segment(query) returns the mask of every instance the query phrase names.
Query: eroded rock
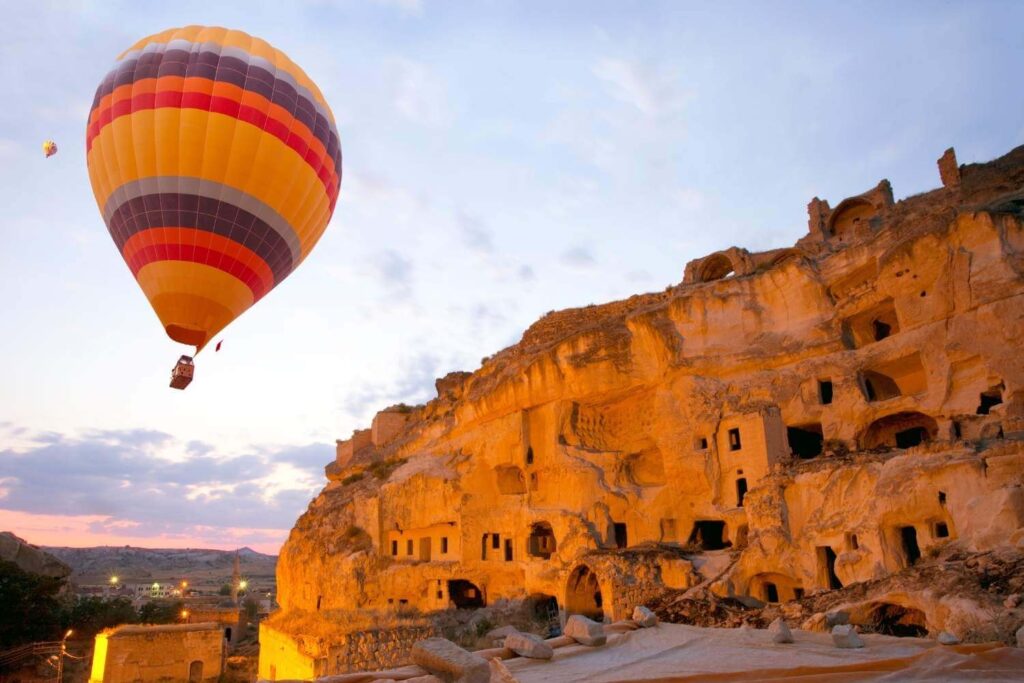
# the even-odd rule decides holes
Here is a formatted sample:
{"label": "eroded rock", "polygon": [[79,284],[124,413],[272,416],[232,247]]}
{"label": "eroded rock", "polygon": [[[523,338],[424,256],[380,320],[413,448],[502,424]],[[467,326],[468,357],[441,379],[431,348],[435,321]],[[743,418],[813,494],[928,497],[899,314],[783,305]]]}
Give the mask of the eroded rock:
{"label": "eroded rock", "polygon": [[515,632],[505,637],[504,642],[504,647],[508,648],[520,656],[535,659],[551,659],[554,654],[552,647],[538,636],[528,633]]}
{"label": "eroded rock", "polygon": [[865,644],[862,638],[860,638],[855,626],[847,624],[842,625],[837,625],[833,627],[831,633],[833,641],[836,647],[848,649],[863,648]]}
{"label": "eroded rock", "polygon": [[567,621],[564,630],[564,635],[569,637],[581,644],[591,646],[600,646],[606,644],[606,635],[602,624],[581,615],[571,615]]}
{"label": "eroded rock", "polygon": [[785,621],[779,616],[769,625],[768,630],[773,642],[781,644],[793,643],[794,641],[791,631]]}
{"label": "eroded rock", "polygon": [[412,661],[437,676],[459,683],[487,683],[490,679],[490,668],[487,661],[444,638],[429,638],[414,645],[412,651]]}
{"label": "eroded rock", "polygon": [[648,628],[656,626],[658,622],[658,617],[654,612],[645,606],[638,606],[634,608],[632,616],[632,621],[644,628]]}

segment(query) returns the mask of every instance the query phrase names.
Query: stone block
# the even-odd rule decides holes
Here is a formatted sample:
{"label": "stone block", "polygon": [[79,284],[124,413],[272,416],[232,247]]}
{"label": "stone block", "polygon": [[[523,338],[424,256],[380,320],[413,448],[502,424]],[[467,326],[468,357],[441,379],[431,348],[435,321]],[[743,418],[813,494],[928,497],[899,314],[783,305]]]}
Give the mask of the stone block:
{"label": "stone block", "polygon": [[656,626],[658,622],[658,618],[653,611],[645,606],[636,606],[633,612],[632,617],[633,622],[644,628],[648,628]]}
{"label": "stone block", "polygon": [[947,631],[943,631],[938,635],[937,640],[940,644],[947,645],[956,645],[961,642],[959,638],[953,634]]}
{"label": "stone block", "polygon": [[490,668],[487,661],[444,638],[434,637],[418,642],[413,646],[411,656],[413,662],[433,674],[456,683],[487,683],[490,679]]}
{"label": "stone block", "polygon": [[849,624],[835,625],[831,632],[834,643],[838,648],[851,649],[862,648],[866,645],[857,632],[855,627]]}
{"label": "stone block", "polygon": [[1024,648],[1024,624],[1016,632],[1016,641],[1017,647]]}
{"label": "stone block", "polygon": [[779,616],[769,625],[768,630],[773,642],[778,644],[793,643],[794,641],[791,631],[785,621]]}
{"label": "stone block", "polygon": [[599,623],[581,615],[572,615],[568,620],[565,626],[564,634],[580,644],[591,646],[599,646],[606,644],[606,636],[604,630],[603,624]]}
{"label": "stone block", "polygon": [[493,658],[489,660],[490,675],[489,679],[490,683],[520,683],[500,658]]}
{"label": "stone block", "polygon": [[537,635],[526,633],[515,632],[505,637],[504,646],[521,656],[533,659],[551,659],[554,653],[552,647]]}

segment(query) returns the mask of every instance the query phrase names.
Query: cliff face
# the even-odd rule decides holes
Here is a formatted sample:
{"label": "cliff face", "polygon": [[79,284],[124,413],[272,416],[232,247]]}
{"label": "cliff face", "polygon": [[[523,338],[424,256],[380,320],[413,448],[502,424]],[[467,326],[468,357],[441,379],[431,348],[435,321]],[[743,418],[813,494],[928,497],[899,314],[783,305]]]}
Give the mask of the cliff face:
{"label": "cliff face", "polygon": [[429,610],[544,594],[565,610],[617,618],[647,595],[702,583],[717,593],[778,602],[888,575],[953,547],[969,553],[1024,543],[1024,147],[986,164],[958,166],[949,152],[940,162],[945,187],[895,203],[887,181],[834,207],[816,198],[809,206],[809,233],[793,247],[755,254],[736,247],[690,263],[680,286],[614,303],[549,314],[528,329],[519,343],[492,356],[474,373],[455,373],[437,381],[439,397],[423,407],[387,409],[369,428],[338,444],[337,458],[327,468],[329,483],[296,524],[277,562],[279,601],[285,612],[409,606]]}

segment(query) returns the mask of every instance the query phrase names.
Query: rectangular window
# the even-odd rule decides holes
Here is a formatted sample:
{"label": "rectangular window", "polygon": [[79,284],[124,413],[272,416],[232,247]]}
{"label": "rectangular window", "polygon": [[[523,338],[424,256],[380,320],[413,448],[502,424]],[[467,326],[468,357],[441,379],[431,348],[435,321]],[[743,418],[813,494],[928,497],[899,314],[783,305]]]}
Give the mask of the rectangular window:
{"label": "rectangular window", "polygon": [[500,534],[492,534],[492,549],[500,549],[501,545],[500,540]]}
{"label": "rectangular window", "polygon": [[738,451],[742,448],[739,428],[731,428],[728,432],[730,451]]}
{"label": "rectangular window", "polygon": [[819,380],[818,383],[820,404],[824,405],[828,405],[832,403],[833,397],[833,385],[831,380]]}
{"label": "rectangular window", "polygon": [[505,539],[505,548],[504,557],[505,561],[513,561],[513,544],[511,539]]}
{"label": "rectangular window", "polygon": [[394,557],[398,555],[398,541],[396,540],[392,540],[391,543],[391,553]]}
{"label": "rectangular window", "polygon": [[707,449],[708,445],[707,438],[699,436],[694,438],[694,450],[702,451]]}
{"label": "rectangular window", "polygon": [[412,539],[408,539],[410,540],[407,540],[407,555],[413,555],[414,547],[414,543]]}
{"label": "rectangular window", "polygon": [[949,531],[947,523],[943,522],[936,522],[934,529],[934,538],[945,538],[949,537]]}
{"label": "rectangular window", "polygon": [[441,554],[448,554],[448,537],[441,537]]}

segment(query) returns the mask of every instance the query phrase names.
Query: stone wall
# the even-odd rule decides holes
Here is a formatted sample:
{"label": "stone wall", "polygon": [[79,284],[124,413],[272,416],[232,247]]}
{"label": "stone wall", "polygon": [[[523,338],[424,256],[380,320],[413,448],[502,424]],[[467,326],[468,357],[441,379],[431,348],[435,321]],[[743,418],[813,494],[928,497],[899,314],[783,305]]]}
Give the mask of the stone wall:
{"label": "stone wall", "polygon": [[265,680],[307,680],[319,677],[350,672],[387,669],[409,663],[412,646],[419,641],[438,634],[432,625],[406,626],[363,630],[358,632],[346,633],[336,630],[327,638],[319,639],[283,633],[267,623],[260,623],[260,653],[259,676]]}
{"label": "stone wall", "polygon": [[146,681],[217,681],[223,669],[224,643],[221,627],[216,623],[151,626],[126,625],[107,630],[97,635],[95,640],[90,683],[132,683]]}

